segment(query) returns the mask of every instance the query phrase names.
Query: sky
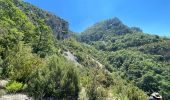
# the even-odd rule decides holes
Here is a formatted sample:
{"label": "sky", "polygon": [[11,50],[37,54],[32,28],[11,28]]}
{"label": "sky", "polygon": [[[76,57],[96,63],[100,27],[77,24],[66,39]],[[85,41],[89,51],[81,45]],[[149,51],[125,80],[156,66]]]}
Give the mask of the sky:
{"label": "sky", "polygon": [[81,32],[83,31],[90,26],[91,26],[97,22],[111,18],[117,17],[125,24],[131,27],[136,26],[136,27],[140,27],[143,31],[147,33],[160,35],[162,36],[166,36],[170,37],[170,0],[23,0],[45,10],[53,13],[69,22],[70,28],[72,31],[77,32]]}

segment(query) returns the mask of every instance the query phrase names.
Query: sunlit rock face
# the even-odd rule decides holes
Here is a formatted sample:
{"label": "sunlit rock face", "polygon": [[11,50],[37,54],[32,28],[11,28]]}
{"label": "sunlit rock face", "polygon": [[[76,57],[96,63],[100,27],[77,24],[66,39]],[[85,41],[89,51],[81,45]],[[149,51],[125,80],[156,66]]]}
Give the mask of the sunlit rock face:
{"label": "sunlit rock face", "polygon": [[49,14],[48,20],[46,21],[47,25],[48,25],[52,28],[53,32],[57,39],[62,39],[66,38],[70,36],[68,32],[69,26],[68,22],[67,22],[64,20],[52,14]]}
{"label": "sunlit rock face", "polygon": [[69,31],[69,23],[63,19],[50,12],[48,12],[36,7],[36,6],[30,4],[22,1],[14,0],[15,5],[25,13],[29,18],[31,22],[35,24],[35,26],[38,26],[39,24],[39,19],[44,20],[47,26],[48,26],[52,29],[53,33],[54,34],[56,38],[62,40],[60,39],[68,38],[70,36]]}

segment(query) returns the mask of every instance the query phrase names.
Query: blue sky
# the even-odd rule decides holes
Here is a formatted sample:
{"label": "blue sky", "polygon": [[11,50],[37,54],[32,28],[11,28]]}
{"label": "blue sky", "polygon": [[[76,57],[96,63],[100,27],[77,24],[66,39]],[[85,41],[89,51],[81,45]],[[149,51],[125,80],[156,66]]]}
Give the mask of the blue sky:
{"label": "blue sky", "polygon": [[88,27],[99,21],[115,17],[118,17],[125,24],[129,26],[136,26],[141,28],[144,32],[153,34],[157,34],[162,36],[166,36],[170,37],[170,0],[24,0],[39,7],[45,10],[52,12],[57,15],[68,21],[70,24],[70,29],[76,32],[81,32],[87,28]]}

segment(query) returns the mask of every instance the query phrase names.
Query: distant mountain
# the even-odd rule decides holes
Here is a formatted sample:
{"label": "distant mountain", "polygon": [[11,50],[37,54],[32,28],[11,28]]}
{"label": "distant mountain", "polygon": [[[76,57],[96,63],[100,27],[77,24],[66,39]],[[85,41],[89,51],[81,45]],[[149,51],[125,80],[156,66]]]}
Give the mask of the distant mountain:
{"label": "distant mountain", "polygon": [[111,35],[123,35],[129,33],[131,34],[137,32],[142,32],[142,30],[140,28],[134,27],[131,28],[125,25],[116,17],[114,18],[100,22],[99,22],[88,28],[83,32],[82,33],[81,41],[94,41],[99,40],[106,37],[106,36]]}
{"label": "distant mountain", "polygon": [[148,100],[148,96],[153,92],[158,92],[162,95],[164,100],[170,100],[170,76],[169,72],[170,64],[170,38],[162,37],[155,35],[144,34],[141,29],[136,27],[129,27],[125,25],[117,18],[106,20],[98,23],[90,27],[79,35],[69,30],[69,23],[63,19],[53,14],[43,10],[23,1],[17,0],[0,0],[0,99],[16,97],[24,93],[36,100],[44,100],[48,99],[63,100],[101,100],[105,99],[112,100]]}
{"label": "distant mountain", "polygon": [[[101,63],[99,59],[101,52],[92,47],[80,43],[75,39],[77,35],[70,31],[68,22],[57,16],[48,12],[38,8],[28,3],[18,0],[0,0],[0,99],[8,98],[12,99],[16,98],[19,100],[20,93],[27,93],[23,96],[28,99],[27,95],[31,97],[36,100],[57,99],[67,99],[71,100],[84,99],[95,100],[103,98],[107,99],[124,98],[133,98],[134,96],[139,100],[143,100],[139,98],[141,97],[146,99],[147,97],[146,93],[145,93],[137,87],[128,82],[116,74],[118,72],[112,73],[105,69],[105,65],[109,66],[107,61]],[[118,95],[119,93],[123,93],[123,97]],[[134,93],[130,93],[135,89],[137,91]],[[122,83],[120,84],[114,84],[116,83]],[[124,87],[127,90],[123,90]],[[120,91],[120,87],[122,90]]]}
{"label": "distant mountain", "polygon": [[[167,75],[170,75],[167,69],[170,67],[170,48],[169,50],[170,44],[170,39],[165,37],[161,37],[157,35],[152,35],[144,33],[143,33],[141,29],[139,28],[134,27],[130,28],[122,23],[118,18],[114,18],[112,19],[106,20],[93,25],[79,35],[78,40],[81,42],[85,43],[94,47],[98,50],[105,53],[105,56],[101,57],[107,62],[111,65],[111,68],[115,68],[119,71],[121,72],[122,76],[123,77],[128,80],[134,81],[134,82],[137,86],[145,91],[145,92],[150,93],[154,91],[162,93],[162,94],[166,100],[168,100],[170,92],[169,89],[170,77]],[[109,71],[110,67],[108,67]]]}

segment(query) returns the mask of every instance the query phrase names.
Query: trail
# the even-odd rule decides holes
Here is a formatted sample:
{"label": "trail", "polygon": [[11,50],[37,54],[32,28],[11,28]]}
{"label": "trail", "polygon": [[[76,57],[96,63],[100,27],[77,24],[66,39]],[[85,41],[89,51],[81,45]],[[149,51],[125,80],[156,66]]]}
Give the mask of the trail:
{"label": "trail", "polygon": [[2,95],[4,96],[0,97],[0,100],[33,100],[26,95],[24,94],[5,94],[7,95]]}

